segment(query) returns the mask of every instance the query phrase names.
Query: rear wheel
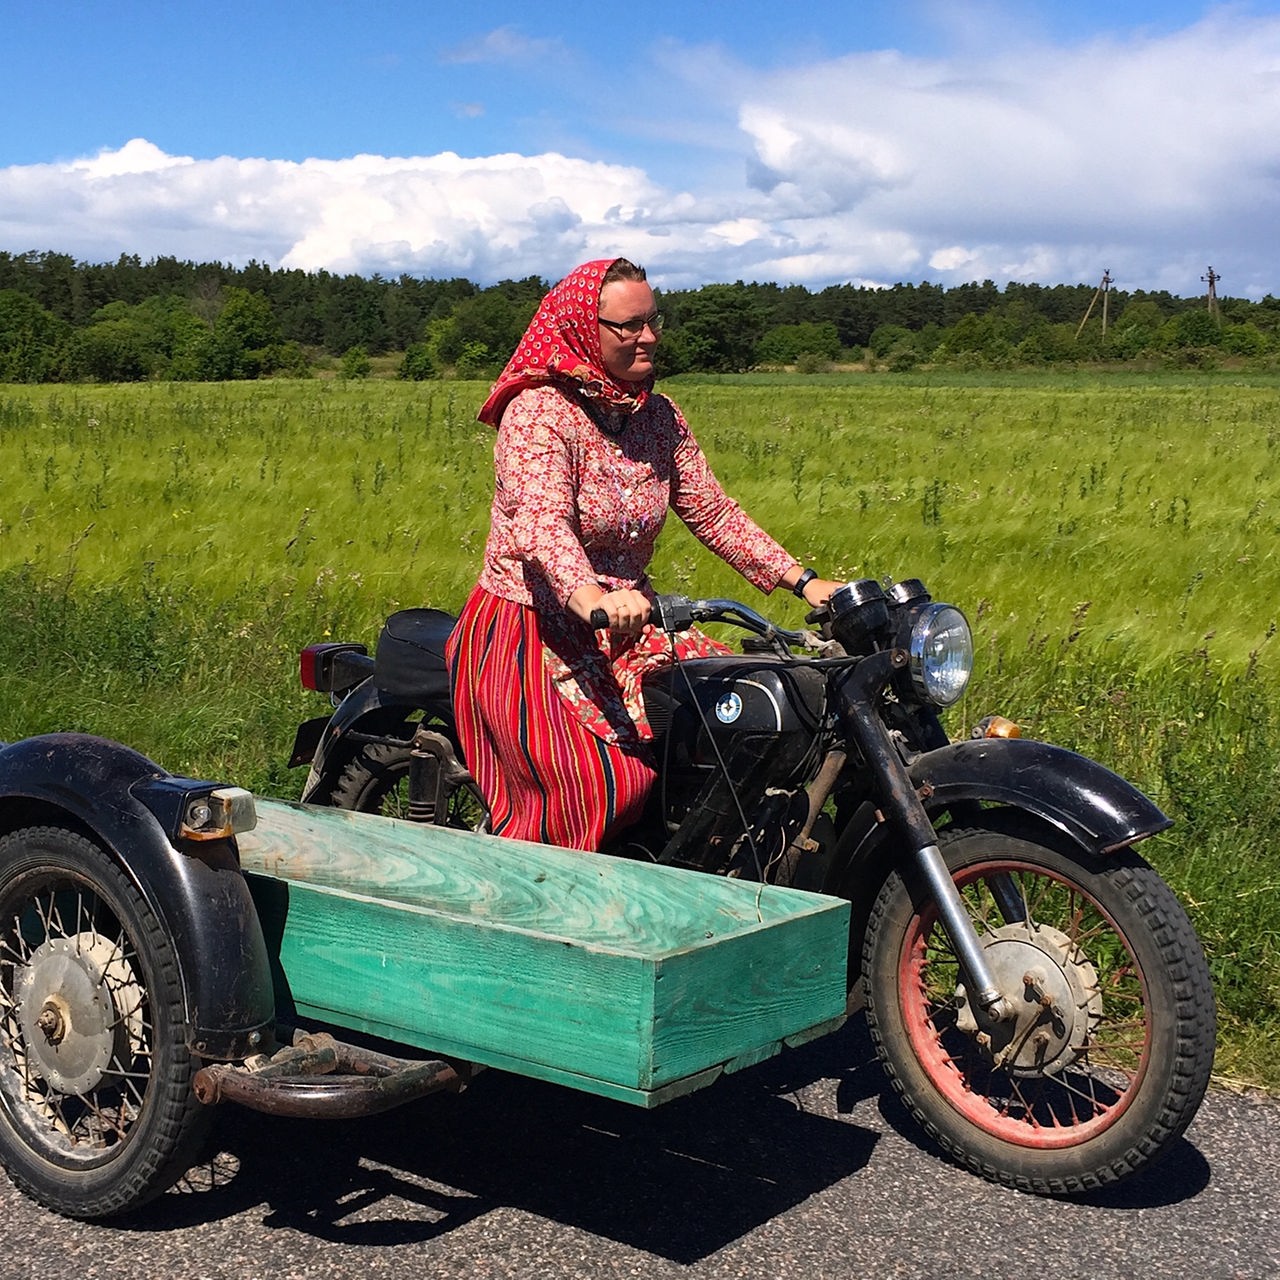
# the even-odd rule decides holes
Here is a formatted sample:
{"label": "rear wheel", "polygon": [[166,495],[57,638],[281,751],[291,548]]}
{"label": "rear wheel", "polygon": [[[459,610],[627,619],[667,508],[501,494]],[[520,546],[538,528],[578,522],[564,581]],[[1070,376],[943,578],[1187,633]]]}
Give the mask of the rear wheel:
{"label": "rear wheel", "polygon": [[1050,834],[1009,826],[942,832],[938,841],[1001,991],[1014,1000],[1015,1018],[996,1024],[968,1001],[958,963],[931,900],[895,873],[887,880],[873,908],[864,948],[869,1026],[891,1080],[917,1119],[953,1158],[992,1180],[1042,1194],[1074,1194],[1122,1178],[1155,1159],[1190,1123],[1207,1087],[1214,1049],[1215,1011],[1205,957],[1181,905],[1153,869],[1131,852],[1099,860],[1058,846]]}
{"label": "rear wheel", "polygon": [[[370,743],[361,747],[346,761],[327,793],[313,797],[314,802],[361,812],[406,819],[411,818],[409,777],[412,759],[409,743]],[[487,811],[473,783],[467,781],[446,789],[444,812],[435,819],[442,825],[467,830],[480,830],[486,820]]]}
{"label": "rear wheel", "polygon": [[46,1207],[73,1217],[96,1218],[134,1209],[176,1181],[195,1159],[211,1113],[196,1100],[190,1084],[197,1065],[186,1048],[183,994],[174,950],[166,933],[137,890],[103,849],[83,836],[57,828],[39,826],[0,838],[0,1158],[16,1185]]}

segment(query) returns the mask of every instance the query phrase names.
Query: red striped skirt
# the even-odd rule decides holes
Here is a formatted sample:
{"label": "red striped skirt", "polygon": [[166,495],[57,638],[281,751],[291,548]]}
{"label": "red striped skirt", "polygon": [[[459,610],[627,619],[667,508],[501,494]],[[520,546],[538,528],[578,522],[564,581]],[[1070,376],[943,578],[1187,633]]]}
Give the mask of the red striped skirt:
{"label": "red striped skirt", "polygon": [[468,599],[447,646],[458,732],[467,763],[489,808],[493,834],[586,850],[599,850],[606,836],[638,820],[656,776],[647,746],[610,743],[590,731],[555,686],[546,669],[538,612],[533,608],[499,598],[477,587]]}

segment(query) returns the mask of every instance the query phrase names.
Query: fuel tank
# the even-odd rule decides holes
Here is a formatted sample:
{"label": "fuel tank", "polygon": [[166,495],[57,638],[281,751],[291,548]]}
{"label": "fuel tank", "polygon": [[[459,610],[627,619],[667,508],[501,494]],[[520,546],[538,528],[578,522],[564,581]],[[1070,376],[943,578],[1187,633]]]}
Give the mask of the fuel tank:
{"label": "fuel tank", "polygon": [[803,757],[822,726],[828,690],[824,673],[803,662],[790,662],[768,655],[727,656],[692,659],[648,674],[642,684],[646,711],[655,736],[655,749],[676,768],[707,766],[731,753],[735,744],[744,738],[774,738],[789,760]]}

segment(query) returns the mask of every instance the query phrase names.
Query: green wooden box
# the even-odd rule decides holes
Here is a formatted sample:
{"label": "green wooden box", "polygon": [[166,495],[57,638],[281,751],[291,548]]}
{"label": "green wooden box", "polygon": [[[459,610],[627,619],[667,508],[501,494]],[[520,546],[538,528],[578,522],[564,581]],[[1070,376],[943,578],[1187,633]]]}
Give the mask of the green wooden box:
{"label": "green wooden box", "polygon": [[436,1052],[651,1106],[839,1025],[845,1010],[849,904],[839,899],[635,862],[331,809],[260,799],[257,829],[239,836],[240,853],[273,956],[279,958],[279,997],[306,1016]]}

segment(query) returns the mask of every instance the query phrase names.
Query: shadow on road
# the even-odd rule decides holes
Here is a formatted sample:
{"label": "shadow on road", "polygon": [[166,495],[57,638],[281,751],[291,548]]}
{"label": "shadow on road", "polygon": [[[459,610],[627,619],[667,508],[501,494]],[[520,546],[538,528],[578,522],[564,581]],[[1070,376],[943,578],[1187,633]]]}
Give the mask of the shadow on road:
{"label": "shadow on road", "polygon": [[[504,1205],[682,1263],[695,1262],[866,1166],[878,1136],[862,1126],[804,1111],[791,1091],[830,1075],[837,1046],[874,1066],[861,1023],[817,1045],[807,1046],[651,1112],[496,1071],[482,1073],[461,1099],[438,1094],[379,1117],[341,1123],[283,1120],[227,1108],[219,1118],[215,1153],[175,1190],[118,1227],[150,1231],[176,1230],[266,1204],[265,1222],[348,1244],[385,1245],[427,1241]],[[867,1097],[881,1087],[884,1077],[866,1072]]]}
{"label": "shadow on road", "polygon": [[[461,1098],[438,1094],[387,1114],[359,1121],[311,1122],[273,1118],[228,1107],[220,1114],[215,1153],[172,1192],[115,1228],[167,1232],[265,1206],[264,1223],[351,1245],[385,1246],[426,1241],[457,1229],[499,1208],[509,1207],[677,1262],[694,1263],[867,1166],[879,1135],[861,1124],[805,1111],[797,1092],[833,1081],[836,1111],[845,1117],[867,1099],[876,1099],[884,1122],[933,1161],[943,1159],[887,1085],[860,1018],[839,1032],[651,1112],[496,1071],[482,1073]],[[1124,1211],[1171,1204],[1194,1197],[1210,1180],[1210,1166],[1184,1138],[1154,1170],[1077,1200],[1081,1204]]]}

